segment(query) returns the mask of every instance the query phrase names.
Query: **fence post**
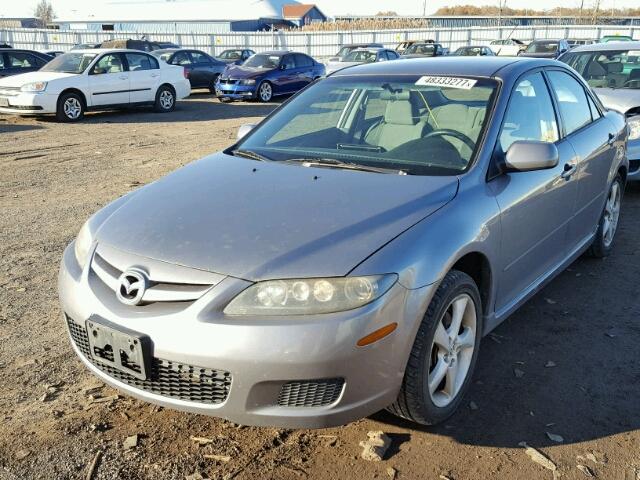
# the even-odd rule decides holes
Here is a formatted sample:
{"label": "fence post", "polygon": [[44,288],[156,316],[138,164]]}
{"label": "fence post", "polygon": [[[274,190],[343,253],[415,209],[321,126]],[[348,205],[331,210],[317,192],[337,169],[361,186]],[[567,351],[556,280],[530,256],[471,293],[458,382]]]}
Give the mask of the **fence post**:
{"label": "fence post", "polygon": [[306,35],[306,46],[307,54],[311,56],[311,36],[308,32]]}
{"label": "fence post", "polygon": [[471,46],[472,44],[472,30],[470,27],[467,31],[467,46]]}
{"label": "fence post", "polygon": [[213,56],[215,56],[215,37],[214,35],[210,35],[209,38],[209,53]]}

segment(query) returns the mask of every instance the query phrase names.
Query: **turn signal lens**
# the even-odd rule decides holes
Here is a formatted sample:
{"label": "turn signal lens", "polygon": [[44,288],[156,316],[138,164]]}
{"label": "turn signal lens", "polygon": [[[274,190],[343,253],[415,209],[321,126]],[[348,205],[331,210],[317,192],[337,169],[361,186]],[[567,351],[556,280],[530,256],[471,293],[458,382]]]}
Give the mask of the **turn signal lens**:
{"label": "turn signal lens", "polygon": [[393,332],[397,327],[397,323],[392,323],[381,328],[362,338],[357,342],[357,346],[365,346],[376,342],[387,336]]}

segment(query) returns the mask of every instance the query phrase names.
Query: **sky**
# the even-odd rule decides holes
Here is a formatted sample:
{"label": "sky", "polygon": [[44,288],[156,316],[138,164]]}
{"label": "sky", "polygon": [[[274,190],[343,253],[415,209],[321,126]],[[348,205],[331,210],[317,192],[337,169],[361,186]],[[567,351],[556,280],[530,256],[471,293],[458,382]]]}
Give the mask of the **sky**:
{"label": "sky", "polygon": [[[421,15],[423,8],[423,0],[302,0],[301,3],[316,3],[323,12],[329,16],[352,14],[370,15],[382,11],[394,11],[401,15]],[[0,0],[0,17],[25,17],[32,16],[38,0]],[[579,7],[581,0],[538,0],[534,2],[530,0],[507,0],[507,6],[514,8],[529,8],[533,6],[537,9],[550,9],[562,4],[563,7]],[[56,12],[67,12],[74,9],[85,10],[88,4],[107,4],[112,0],[50,0]],[[490,4],[498,5],[499,0],[427,0],[427,14],[433,13],[442,6],[461,4],[483,5]],[[601,8],[605,10],[614,7],[638,7],[638,0],[602,0]],[[585,6],[591,6],[594,0],[585,0]]]}

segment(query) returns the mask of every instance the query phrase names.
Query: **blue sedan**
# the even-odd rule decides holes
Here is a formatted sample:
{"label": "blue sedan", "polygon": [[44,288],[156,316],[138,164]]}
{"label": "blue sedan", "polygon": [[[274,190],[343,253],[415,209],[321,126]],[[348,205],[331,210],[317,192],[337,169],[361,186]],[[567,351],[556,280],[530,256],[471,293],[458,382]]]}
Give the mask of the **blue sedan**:
{"label": "blue sedan", "polygon": [[220,76],[216,84],[216,95],[222,99],[257,99],[263,102],[269,102],[275,96],[295,93],[308,85],[315,80],[325,75],[325,66],[305,54],[288,51],[270,51],[253,55],[242,65],[231,65]]}

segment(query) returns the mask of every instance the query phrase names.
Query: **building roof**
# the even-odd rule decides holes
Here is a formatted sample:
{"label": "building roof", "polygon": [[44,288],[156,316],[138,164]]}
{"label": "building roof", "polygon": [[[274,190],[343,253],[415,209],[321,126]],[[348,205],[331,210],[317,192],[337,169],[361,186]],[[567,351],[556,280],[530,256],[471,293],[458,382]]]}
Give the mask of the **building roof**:
{"label": "building roof", "polygon": [[92,23],[163,22],[191,22],[230,21],[264,19],[283,19],[283,6],[295,3],[295,0],[176,0],[169,2],[165,0],[103,0],[99,1],[84,2],[74,10],[61,10],[53,23],[83,22]]}
{"label": "building roof", "polygon": [[287,4],[282,7],[282,14],[284,18],[301,18],[305,16],[310,11],[315,8],[324,16],[315,4]]}

